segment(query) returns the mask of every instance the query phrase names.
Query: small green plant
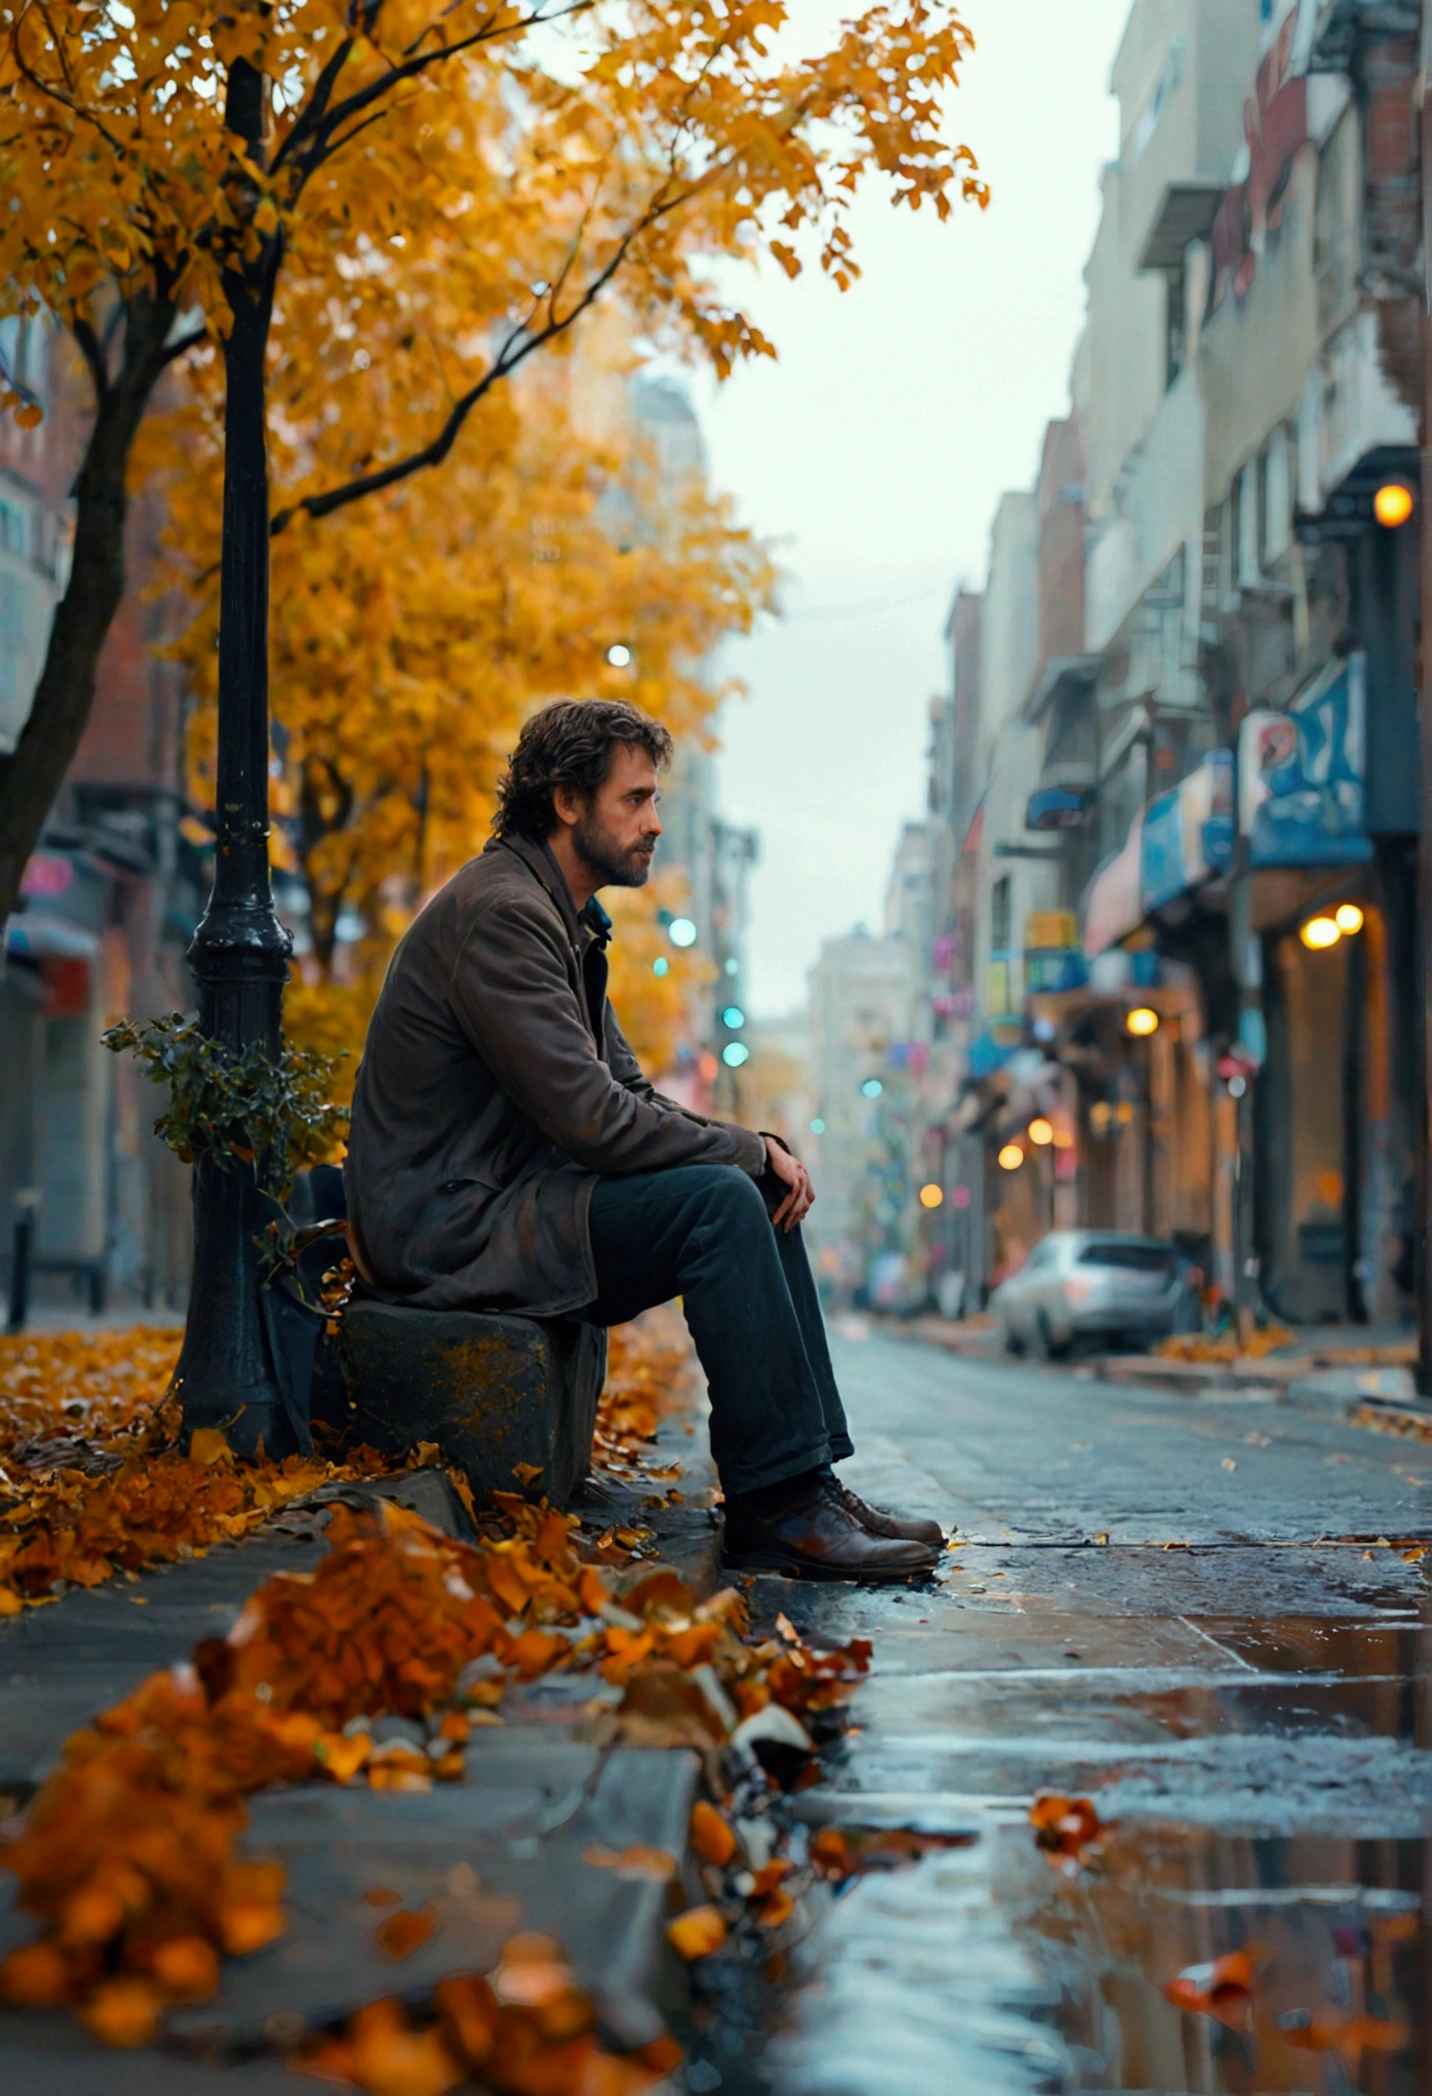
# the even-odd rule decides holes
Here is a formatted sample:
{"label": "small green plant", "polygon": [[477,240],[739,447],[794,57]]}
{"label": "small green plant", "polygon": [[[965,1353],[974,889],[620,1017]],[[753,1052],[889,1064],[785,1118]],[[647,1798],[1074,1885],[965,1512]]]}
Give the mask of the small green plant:
{"label": "small green plant", "polygon": [[206,1156],[227,1170],[235,1159],[254,1165],[261,1190],[281,1206],[287,1202],[296,1175],[309,1166],[328,1161],[348,1122],[348,1110],[330,1099],[337,1058],[284,1043],[275,1059],[256,1045],[238,1054],[202,1033],[195,1018],[175,1013],[171,1017],[119,1022],[102,1033],[103,1045],[115,1052],[132,1052],[149,1080],[169,1086],[169,1107],[155,1122],[155,1131],[186,1164]]}

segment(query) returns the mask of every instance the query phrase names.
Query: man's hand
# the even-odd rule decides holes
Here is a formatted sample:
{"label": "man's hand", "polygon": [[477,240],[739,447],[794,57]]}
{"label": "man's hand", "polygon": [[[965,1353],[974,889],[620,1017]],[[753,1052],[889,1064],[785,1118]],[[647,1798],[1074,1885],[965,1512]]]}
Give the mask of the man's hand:
{"label": "man's hand", "polygon": [[796,1157],[768,1135],[765,1140],[769,1171],[789,1189],[772,1217],[773,1226],[788,1232],[800,1223],[813,1205],[815,1194],[808,1171]]}

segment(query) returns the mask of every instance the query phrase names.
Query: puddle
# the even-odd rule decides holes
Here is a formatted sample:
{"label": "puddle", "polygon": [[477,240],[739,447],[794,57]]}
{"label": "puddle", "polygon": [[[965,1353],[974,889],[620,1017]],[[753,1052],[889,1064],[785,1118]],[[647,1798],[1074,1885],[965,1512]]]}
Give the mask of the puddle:
{"label": "puddle", "polygon": [[[1172,1828],[1114,1829],[1099,1867],[1074,1881],[1056,1875],[1026,1826],[1002,1825],[966,1848],[930,1855],[904,1870],[854,1882],[827,1907],[793,1963],[790,1989],[768,2042],[725,2085],[780,2096],[893,2096],[937,2090],[993,2096],[1084,2090],[1184,2096],[1351,2096],[1423,2096],[1432,2083],[1425,1983],[1432,1937],[1423,1918],[1424,1843],[1249,1839]],[[1173,2006],[1163,1989],[1180,1974],[1250,1946],[1256,1971],[1250,2000],[1234,2004],[1228,2024]]]}
{"label": "puddle", "polygon": [[[858,1728],[797,1812],[812,1823],[963,1829],[973,1839],[808,1899],[801,1937],[725,2089],[766,2096],[1046,2096],[1089,2090],[1129,2096],[1423,2096],[1432,2088],[1428,1989],[1432,1971],[1432,1621],[1349,1612],[1272,1617],[1209,1613],[1135,1622],[1034,1612],[1015,1636],[1002,1616],[967,1635],[963,1664],[914,1673],[907,1664],[937,1631],[899,1608],[854,1712]],[[1092,1794],[1111,1826],[1094,1866],[1073,1878],[1050,1866],[1025,1817],[1029,1793],[1048,1785]],[[1191,2012],[1164,1991],[1183,1974],[1190,1994],[1205,1999],[1217,1961],[1245,1953],[1251,1991],[1224,1997],[1221,2016]]]}
{"label": "puddle", "polygon": [[[1057,1996],[1054,2020],[1069,2051],[1070,2088],[1184,2092],[1192,2096],[1251,2096],[1254,2091],[1369,2092],[1376,2096],[1421,2096],[1429,2086],[1426,1977],[1431,1938],[1423,1914],[1427,1849],[1422,1841],[1259,1840],[1174,1829],[1124,1829],[1113,1833],[1098,1872],[1040,1895],[1012,1856],[1000,1872],[1004,1905],[1027,1896],[1018,1931]],[[1163,1989],[1180,1974],[1252,1945],[1256,1972],[1250,2000],[1234,2003],[1229,2024],[1175,2007]]]}

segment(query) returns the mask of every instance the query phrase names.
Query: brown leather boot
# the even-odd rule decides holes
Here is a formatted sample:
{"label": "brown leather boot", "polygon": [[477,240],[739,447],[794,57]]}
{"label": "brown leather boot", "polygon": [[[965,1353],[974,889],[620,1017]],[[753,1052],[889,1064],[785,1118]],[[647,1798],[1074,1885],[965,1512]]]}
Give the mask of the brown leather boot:
{"label": "brown leather boot", "polygon": [[757,1513],[737,1500],[727,1503],[722,1561],[728,1569],[777,1572],[792,1577],[831,1581],[894,1582],[929,1573],[938,1555],[921,1543],[875,1535],[849,1512],[837,1481],[828,1475],[783,1507]]}
{"label": "brown leather boot", "polygon": [[838,1488],[847,1511],[872,1535],[917,1542],[937,1552],[943,1551],[946,1539],[943,1529],[932,1520],[903,1516],[870,1505],[843,1483],[838,1481]]}

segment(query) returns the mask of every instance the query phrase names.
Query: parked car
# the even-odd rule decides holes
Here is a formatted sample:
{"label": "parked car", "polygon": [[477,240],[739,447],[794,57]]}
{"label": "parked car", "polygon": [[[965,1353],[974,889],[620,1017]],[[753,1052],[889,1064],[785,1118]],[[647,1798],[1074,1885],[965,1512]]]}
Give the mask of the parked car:
{"label": "parked car", "polygon": [[1047,1358],[1058,1358],[1083,1339],[1148,1345],[1173,1330],[1183,1290],[1175,1247],[1158,1239],[1122,1233],[1083,1230],[1050,1232],[1033,1250],[1023,1265],[996,1289],[992,1302],[1003,1347],[1018,1355],[1029,1349]]}

